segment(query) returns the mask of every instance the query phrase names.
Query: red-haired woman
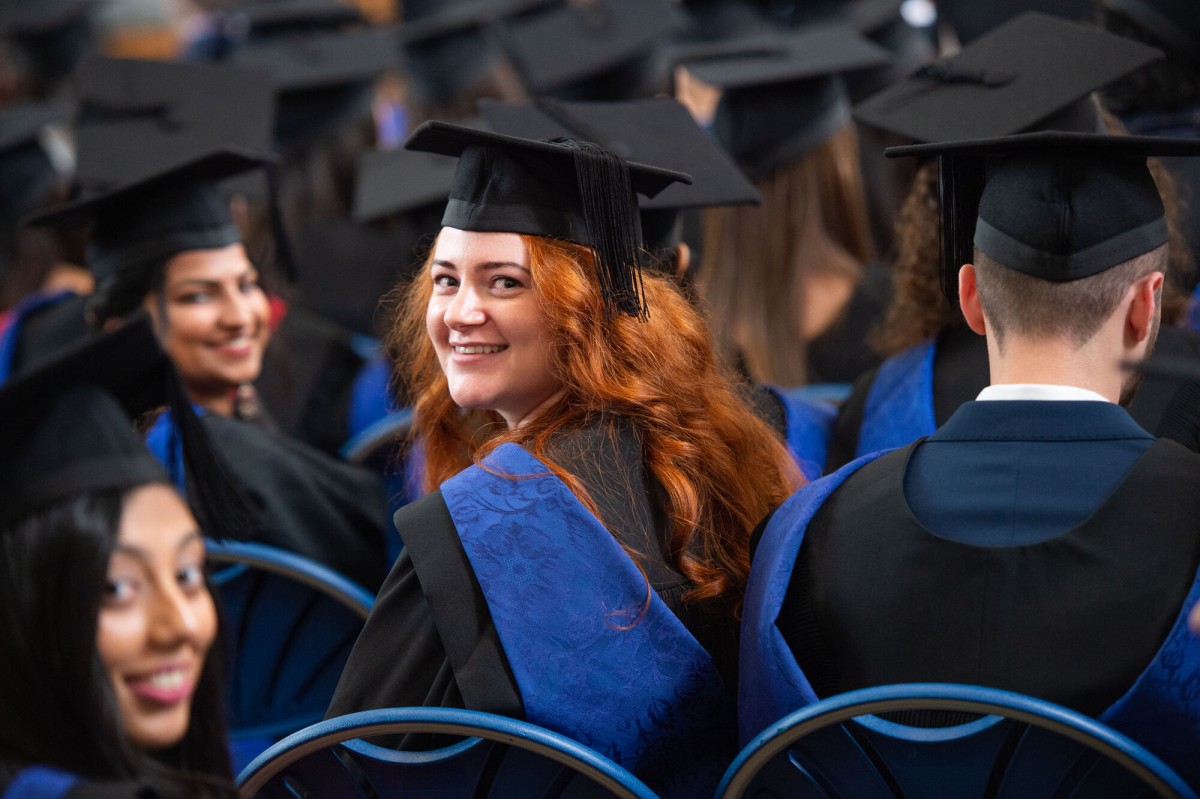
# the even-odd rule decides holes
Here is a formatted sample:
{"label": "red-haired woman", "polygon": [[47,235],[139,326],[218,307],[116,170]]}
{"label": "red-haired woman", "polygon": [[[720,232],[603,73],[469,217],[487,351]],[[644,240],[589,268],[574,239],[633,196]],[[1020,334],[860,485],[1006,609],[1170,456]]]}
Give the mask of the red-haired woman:
{"label": "red-haired woman", "polygon": [[775,434],[752,413],[715,357],[704,321],[669,278],[636,270],[636,190],[649,194],[684,176],[623,161],[589,144],[539,142],[426,123],[408,144],[461,157],[442,231],[424,267],[404,297],[391,343],[409,349],[418,441],[425,447],[427,497],[403,508],[394,519],[406,543],[343,676],[330,713],[393,705],[461,706],[522,717],[578,738],[630,768],[662,794],[695,796],[712,791],[734,737],[729,710],[736,669],[738,612],[748,571],[750,531],[801,479]]}

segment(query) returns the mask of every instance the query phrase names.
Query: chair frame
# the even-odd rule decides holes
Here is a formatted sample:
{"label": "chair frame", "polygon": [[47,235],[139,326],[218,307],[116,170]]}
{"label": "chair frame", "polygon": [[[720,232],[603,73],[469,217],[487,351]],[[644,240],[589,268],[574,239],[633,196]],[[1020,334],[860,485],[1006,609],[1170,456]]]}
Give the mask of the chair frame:
{"label": "chair frame", "polygon": [[405,733],[428,733],[477,738],[501,743],[532,752],[569,766],[601,785],[620,799],[659,799],[652,791],[631,774],[607,758],[582,744],[555,732],[524,721],[485,712],[452,708],[401,707],[362,711],[331,718],[299,731],[273,745],[248,765],[237,778],[240,799],[252,799],[263,786],[291,764],[313,753],[334,745],[362,738]]}
{"label": "chair frame", "polygon": [[[739,799],[762,768],[773,758],[807,735],[823,728],[862,716],[909,710],[953,711],[1001,716],[1055,732],[1098,751],[1140,778],[1160,796],[1175,799],[1197,799],[1197,794],[1162,761],[1139,744],[1094,719],[1059,705],[1014,692],[980,686],[944,683],[912,683],[865,688],[833,696],[791,713],[768,727],[744,747],[728,768],[716,792],[717,799]],[[929,729],[930,739],[938,737],[938,729]]]}
{"label": "chair frame", "polygon": [[293,579],[327,595],[344,605],[365,620],[368,616],[376,598],[367,590],[335,571],[309,558],[272,546],[259,543],[220,539],[206,539],[206,558],[211,564],[232,567],[240,566],[256,568]]}

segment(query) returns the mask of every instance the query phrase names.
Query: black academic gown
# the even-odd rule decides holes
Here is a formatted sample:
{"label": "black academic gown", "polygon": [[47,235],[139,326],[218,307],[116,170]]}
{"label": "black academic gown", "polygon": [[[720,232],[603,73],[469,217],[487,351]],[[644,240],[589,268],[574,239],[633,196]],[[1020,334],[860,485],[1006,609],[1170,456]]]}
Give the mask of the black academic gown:
{"label": "black academic gown", "polygon": [[[379,594],[376,605],[350,657],[328,711],[329,716],[388,706],[426,706],[463,707],[523,718],[522,700],[482,594],[440,492],[435,492],[398,510],[393,520],[406,545]],[[727,686],[736,684],[737,631],[728,610],[715,605],[683,605],[681,599],[690,584],[670,566],[666,553],[669,529],[655,483],[645,470],[637,437],[630,425],[603,420],[561,437],[551,456],[585,485],[607,526],[624,546],[645,556],[640,562],[653,588],[713,658]],[[436,624],[431,603],[441,608]]]}
{"label": "black academic gown", "polygon": [[336,460],[300,442],[244,421],[208,414],[202,418],[215,448],[260,512],[259,541],[304,555],[329,567],[373,592],[381,585],[387,569],[387,539],[394,534],[388,529],[385,490],[379,478],[368,470]]}

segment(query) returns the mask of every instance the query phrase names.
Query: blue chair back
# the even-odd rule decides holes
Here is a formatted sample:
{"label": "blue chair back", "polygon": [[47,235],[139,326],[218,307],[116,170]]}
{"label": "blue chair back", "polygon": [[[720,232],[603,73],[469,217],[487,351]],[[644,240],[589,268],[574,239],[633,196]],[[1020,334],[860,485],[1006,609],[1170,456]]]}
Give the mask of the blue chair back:
{"label": "blue chair back", "polygon": [[[301,797],[316,799],[497,799],[504,797],[538,799],[655,799],[654,793],[624,768],[574,740],[524,721],[472,710],[418,707],[371,710],[328,719],[284,739],[254,760],[238,777],[241,799],[295,799]],[[416,752],[382,748],[361,739],[405,733],[417,733],[450,736],[462,739],[438,749]]]}
{"label": "blue chair back", "polygon": [[291,552],[252,542],[209,541],[207,545],[213,585],[224,607],[223,622],[229,656],[228,681],[231,728],[231,751],[238,768],[276,741],[323,718],[343,668],[375,599],[369,592],[321,564]]}
{"label": "blue chair back", "polygon": [[[1052,703],[1011,692],[977,686],[945,684],[908,684],[868,688],[830,697],[781,719],[748,743],[728,769],[717,791],[718,798],[767,797],[884,799],[938,797],[975,797],[993,799],[1037,799],[1043,797],[1122,799],[1133,797],[1197,797],[1178,775],[1143,747],[1095,720]],[[879,716],[898,712],[910,723],[922,716],[953,726],[909,726]]]}

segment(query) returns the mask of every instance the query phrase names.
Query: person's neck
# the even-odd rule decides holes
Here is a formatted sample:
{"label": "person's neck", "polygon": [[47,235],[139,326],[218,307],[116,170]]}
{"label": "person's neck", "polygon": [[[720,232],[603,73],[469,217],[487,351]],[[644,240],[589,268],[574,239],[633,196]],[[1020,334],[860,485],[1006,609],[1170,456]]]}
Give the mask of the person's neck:
{"label": "person's neck", "polygon": [[991,385],[1020,384],[1071,386],[1090,390],[1115,403],[1119,401],[1123,384],[1117,356],[1101,351],[1091,343],[1077,348],[1069,342],[1057,339],[1032,341],[1014,337],[1006,339],[1002,354],[992,337],[988,341]]}

